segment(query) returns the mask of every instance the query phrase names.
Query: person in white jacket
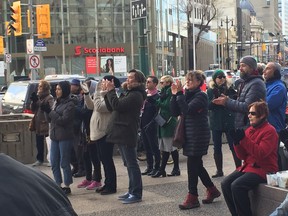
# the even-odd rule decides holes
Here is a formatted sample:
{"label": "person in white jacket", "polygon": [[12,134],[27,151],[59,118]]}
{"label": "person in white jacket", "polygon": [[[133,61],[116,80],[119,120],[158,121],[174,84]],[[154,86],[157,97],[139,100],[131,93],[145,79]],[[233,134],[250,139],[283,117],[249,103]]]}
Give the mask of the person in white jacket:
{"label": "person in white jacket", "polygon": [[[111,116],[111,112],[107,108],[104,101],[104,96],[107,92],[102,90],[102,81],[97,85],[93,100],[88,93],[89,89],[86,83],[82,84],[82,88],[85,95],[84,100],[87,107],[93,111],[90,122],[90,139],[92,142],[96,141],[97,150],[100,160],[103,165],[105,177],[104,186],[96,189],[96,191],[102,195],[106,195],[116,193],[117,189],[116,171],[115,166],[113,159],[113,153],[114,143],[106,143],[106,129]],[[120,80],[110,74],[102,79],[107,80],[114,80],[115,85],[116,89],[120,87]]]}

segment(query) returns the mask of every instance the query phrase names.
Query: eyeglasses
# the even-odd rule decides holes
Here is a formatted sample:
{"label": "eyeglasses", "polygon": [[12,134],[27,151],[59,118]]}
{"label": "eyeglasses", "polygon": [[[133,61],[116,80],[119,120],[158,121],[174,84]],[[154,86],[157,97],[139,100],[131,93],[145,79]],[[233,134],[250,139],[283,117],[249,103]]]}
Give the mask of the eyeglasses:
{"label": "eyeglasses", "polygon": [[247,113],[253,116],[256,116],[257,114],[258,113],[251,111],[253,112],[249,112]]}
{"label": "eyeglasses", "polygon": [[216,78],[223,79],[221,78],[226,78],[226,76],[222,75],[221,75]]}

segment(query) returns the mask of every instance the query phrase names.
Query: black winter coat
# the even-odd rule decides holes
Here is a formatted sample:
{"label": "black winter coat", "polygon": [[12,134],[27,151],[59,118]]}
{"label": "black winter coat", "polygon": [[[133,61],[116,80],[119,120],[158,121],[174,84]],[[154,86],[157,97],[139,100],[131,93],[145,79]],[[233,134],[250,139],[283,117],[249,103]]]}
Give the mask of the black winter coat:
{"label": "black winter coat", "polygon": [[208,100],[207,95],[198,88],[194,90],[186,90],[184,96],[182,93],[178,93],[172,96],[171,101],[170,108],[173,116],[184,115],[185,123],[185,143],[183,146],[183,154],[186,156],[199,156],[206,155],[208,150],[210,138],[210,131],[208,121]]}
{"label": "black winter coat", "polygon": [[140,113],[143,103],[146,98],[146,94],[144,85],[141,85],[127,91],[118,98],[115,90],[109,91],[104,97],[107,108],[112,111],[112,115],[107,127],[106,134],[107,134],[106,141],[112,143],[122,145],[129,147],[136,147],[138,136],[138,131],[140,124]]}

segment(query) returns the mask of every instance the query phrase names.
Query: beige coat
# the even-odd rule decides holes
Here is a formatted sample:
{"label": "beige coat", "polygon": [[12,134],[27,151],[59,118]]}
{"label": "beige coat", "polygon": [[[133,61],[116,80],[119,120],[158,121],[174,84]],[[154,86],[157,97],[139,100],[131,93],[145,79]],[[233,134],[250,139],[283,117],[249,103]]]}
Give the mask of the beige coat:
{"label": "beige coat", "polygon": [[102,85],[98,84],[92,100],[89,94],[84,96],[85,103],[88,109],[93,110],[93,112],[90,121],[90,141],[94,141],[98,140],[106,135],[106,131],[108,123],[109,122],[111,117],[111,113],[107,108],[104,101],[104,95],[108,92],[105,92],[101,91],[101,86]]}

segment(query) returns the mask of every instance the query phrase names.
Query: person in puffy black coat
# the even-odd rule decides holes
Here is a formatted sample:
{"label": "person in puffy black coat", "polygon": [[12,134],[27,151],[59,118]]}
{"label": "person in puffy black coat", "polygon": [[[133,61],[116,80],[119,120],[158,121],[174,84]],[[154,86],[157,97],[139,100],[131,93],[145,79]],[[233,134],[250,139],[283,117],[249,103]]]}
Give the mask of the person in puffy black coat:
{"label": "person in puffy black coat", "polygon": [[172,93],[170,108],[173,116],[177,116],[181,115],[184,117],[185,125],[185,142],[183,146],[183,154],[188,157],[187,165],[188,177],[188,186],[189,192],[184,203],[179,205],[179,209],[189,209],[199,207],[198,194],[197,186],[199,177],[204,185],[207,189],[207,197],[201,201],[204,204],[212,203],[214,199],[220,196],[221,194],[212,182],[208,173],[203,164],[202,156],[207,154],[210,137],[210,133],[208,121],[208,99],[206,94],[200,90],[200,88],[204,82],[205,76],[202,71],[195,71],[187,72],[186,78],[185,95],[183,92],[181,82],[174,83],[171,87]]}
{"label": "person in puffy black coat", "polygon": [[64,183],[63,191],[67,194],[71,194],[71,190],[69,186],[73,182],[71,169],[70,164],[70,160],[71,152],[73,147],[74,129],[73,120],[74,122],[74,117],[75,107],[77,103],[76,99],[71,98],[70,93],[70,85],[69,81],[61,81],[56,87],[56,100],[51,110],[49,103],[41,105],[41,109],[47,113],[47,117],[50,124],[51,151],[50,156],[53,175],[56,182],[60,187],[63,181],[60,167],[63,169]]}

